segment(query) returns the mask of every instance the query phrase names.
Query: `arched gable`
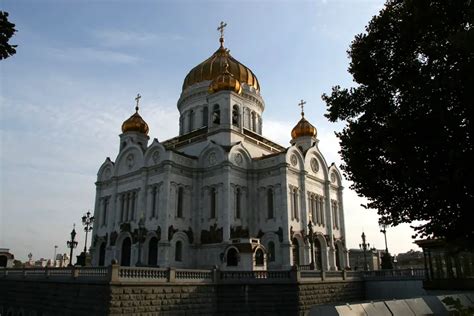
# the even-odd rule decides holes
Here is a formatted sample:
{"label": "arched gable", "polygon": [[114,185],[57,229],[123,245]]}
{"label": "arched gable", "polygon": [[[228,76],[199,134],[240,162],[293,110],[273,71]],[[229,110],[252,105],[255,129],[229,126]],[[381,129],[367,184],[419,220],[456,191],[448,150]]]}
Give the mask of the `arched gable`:
{"label": "arched gable", "polygon": [[115,173],[115,166],[113,162],[111,161],[109,157],[106,158],[106,159],[99,169],[98,173],[97,174],[97,180],[100,181],[106,181],[110,179]]}
{"label": "arched gable", "polygon": [[286,161],[291,167],[296,168],[300,170],[304,170],[305,166],[304,165],[304,158],[302,153],[297,147],[293,146],[289,148],[288,147],[285,158]]}
{"label": "arched gable", "polygon": [[328,166],[326,161],[324,157],[317,147],[311,147],[307,152],[305,156],[305,170],[311,173],[316,175],[320,178],[327,180],[329,179]]}
{"label": "arched gable", "polygon": [[220,164],[223,161],[227,160],[227,155],[224,151],[222,147],[212,142],[209,142],[207,146],[203,149],[200,155],[199,154],[198,163],[199,167],[203,168],[210,167]]}
{"label": "arched gable", "polygon": [[115,176],[123,175],[137,170],[144,166],[144,160],[143,153],[140,147],[134,144],[130,144],[128,147],[119,154],[116,160]]}
{"label": "arched gable", "polygon": [[164,154],[166,150],[164,146],[155,138],[152,143],[147,149],[145,153],[144,158],[145,166],[152,166],[157,164],[164,160]]}
{"label": "arched gable", "polygon": [[332,163],[328,170],[329,178],[329,182],[330,180],[331,184],[339,187],[342,186],[342,175],[339,170],[334,163]]}
{"label": "arched gable", "polygon": [[240,143],[232,147],[228,155],[228,160],[232,162],[235,165],[242,168],[247,168],[251,165],[252,161],[252,160],[251,156],[249,152],[242,143]]}

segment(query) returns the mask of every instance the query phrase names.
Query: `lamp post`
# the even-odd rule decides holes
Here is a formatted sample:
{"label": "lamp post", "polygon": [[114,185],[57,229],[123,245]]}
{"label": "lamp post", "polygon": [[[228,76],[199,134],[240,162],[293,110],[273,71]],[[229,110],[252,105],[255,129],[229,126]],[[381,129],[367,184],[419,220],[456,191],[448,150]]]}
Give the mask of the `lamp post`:
{"label": "lamp post", "polygon": [[87,252],[87,241],[88,233],[92,231],[93,228],[94,216],[90,217],[91,214],[89,210],[82,218],[82,223],[84,226],[85,235],[85,239],[84,250],[83,251],[85,255]]}
{"label": "lamp post", "polygon": [[387,239],[386,234],[386,230],[387,226],[385,223],[381,222],[379,222],[380,232],[384,234],[385,244],[385,252],[382,257],[382,264],[381,262],[382,269],[393,269],[393,265],[390,254],[388,250]]}
{"label": "lamp post", "polygon": [[368,270],[368,266],[367,262],[366,253],[367,249],[370,249],[370,244],[368,243],[366,243],[366,237],[364,231],[361,236],[362,240],[362,244],[359,244],[360,249],[364,250],[363,251],[364,263],[364,271],[366,271]]}
{"label": "lamp post", "polygon": [[141,255],[142,241],[145,230],[145,226],[143,214],[142,214],[138,223],[138,258],[136,264],[136,266],[141,266],[142,264],[141,259]]}
{"label": "lamp post", "polygon": [[73,249],[77,247],[78,242],[76,241],[75,240],[76,234],[75,227],[75,223],[73,226],[73,229],[71,233],[71,240],[67,241],[67,247],[70,248],[70,261],[68,266],[72,266],[73,254]]}
{"label": "lamp post", "polygon": [[313,235],[313,227],[311,219],[310,220],[308,224],[309,240],[310,243],[311,257],[310,269],[313,270],[314,270],[315,266],[314,259],[314,253],[313,242],[314,244]]}
{"label": "lamp post", "polygon": [[53,266],[56,267],[56,254],[58,246],[56,244],[54,247],[54,254],[53,258],[54,262]]}

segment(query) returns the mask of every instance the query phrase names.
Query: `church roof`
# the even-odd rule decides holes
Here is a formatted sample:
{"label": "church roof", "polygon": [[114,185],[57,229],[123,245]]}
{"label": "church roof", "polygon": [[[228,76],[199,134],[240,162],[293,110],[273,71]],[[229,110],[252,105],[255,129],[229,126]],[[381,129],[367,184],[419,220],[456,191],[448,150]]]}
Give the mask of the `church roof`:
{"label": "church roof", "polygon": [[254,73],[247,67],[238,61],[230,55],[230,51],[223,46],[224,40],[221,36],[220,42],[221,44],[217,51],[215,51],[213,55],[195,67],[188,73],[184,80],[182,88],[183,91],[189,87],[197,83],[209,80],[214,80],[226,72],[226,64],[228,64],[228,71],[234,79],[235,78],[241,84],[245,84],[253,88],[257,91],[260,91],[259,83]]}

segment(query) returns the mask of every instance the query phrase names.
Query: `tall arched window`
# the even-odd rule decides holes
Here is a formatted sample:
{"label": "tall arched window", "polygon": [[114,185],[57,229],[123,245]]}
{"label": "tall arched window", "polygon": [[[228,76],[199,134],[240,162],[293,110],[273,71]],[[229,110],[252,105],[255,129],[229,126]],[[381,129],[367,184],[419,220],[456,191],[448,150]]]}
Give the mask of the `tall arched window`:
{"label": "tall arched window", "polygon": [[293,238],[292,243],[292,254],[293,264],[294,266],[298,266],[300,262],[299,257],[299,244],[297,239],[295,238]]}
{"label": "tall arched window", "polygon": [[215,125],[219,125],[220,123],[220,112],[219,105],[217,104],[215,104],[213,108],[212,119],[213,124]]}
{"label": "tall arched window", "polygon": [[322,270],[322,257],[321,244],[318,238],[314,238],[314,258],[317,271],[318,270]]}
{"label": "tall arched window", "polygon": [[210,193],[210,218],[216,218],[217,206],[217,192],[216,188],[211,188]]}
{"label": "tall arched window", "polygon": [[183,216],[183,209],[184,191],[183,187],[179,187],[178,189],[177,198],[177,216],[178,218],[182,218]]}
{"label": "tall arched window", "polygon": [[189,115],[189,132],[192,132],[190,131],[194,130],[194,126],[195,114],[193,110],[190,110]]}
{"label": "tall arched window", "polygon": [[[105,264],[105,254],[106,242],[102,242],[99,248],[99,260],[98,265],[100,266],[104,266]],[[55,261],[55,258],[54,259]]]}
{"label": "tall arched window", "polygon": [[263,266],[264,264],[264,254],[262,249],[257,249],[255,253],[255,265],[258,266]]}
{"label": "tall arched window", "polygon": [[154,186],[152,190],[152,201],[151,218],[155,218],[157,214],[159,192],[158,194],[158,187],[156,186]]}
{"label": "tall arched window", "polygon": [[321,221],[323,228],[325,225],[325,221],[324,204],[324,200],[322,196],[320,196],[319,201],[320,211]]}
{"label": "tall arched window", "polygon": [[256,132],[257,125],[256,114],[253,110],[251,113],[251,130],[254,132]]}
{"label": "tall arched window", "polygon": [[270,262],[274,262],[275,260],[275,245],[273,241],[270,241],[268,244],[268,257]]}
{"label": "tall arched window", "polygon": [[208,112],[208,108],[209,107],[205,106],[202,111],[202,118],[203,126],[208,126],[208,119],[209,121]]}
{"label": "tall arched window", "polygon": [[123,240],[121,250],[121,259],[120,264],[123,266],[130,266],[131,260],[131,241],[128,237]]}
{"label": "tall arched window", "polygon": [[177,262],[181,262],[182,260],[182,243],[181,241],[177,241],[175,245],[175,261]]}
{"label": "tall arched window", "polygon": [[272,188],[269,188],[267,191],[267,218],[269,219],[273,219],[274,217],[274,193]]}
{"label": "tall arched window", "polygon": [[297,188],[294,188],[292,191],[292,198],[293,214],[292,214],[294,219],[298,220],[298,197]]}
{"label": "tall arched window", "polygon": [[233,107],[232,114],[232,125],[239,127],[240,125],[240,113],[238,105],[234,105]]}
{"label": "tall arched window", "polygon": [[148,247],[148,265],[151,266],[155,266],[157,265],[158,253],[158,240],[156,237],[152,237],[149,242]]}
{"label": "tall arched window", "polygon": [[236,188],[235,193],[235,217],[236,219],[240,219],[241,217],[241,192],[240,188]]}

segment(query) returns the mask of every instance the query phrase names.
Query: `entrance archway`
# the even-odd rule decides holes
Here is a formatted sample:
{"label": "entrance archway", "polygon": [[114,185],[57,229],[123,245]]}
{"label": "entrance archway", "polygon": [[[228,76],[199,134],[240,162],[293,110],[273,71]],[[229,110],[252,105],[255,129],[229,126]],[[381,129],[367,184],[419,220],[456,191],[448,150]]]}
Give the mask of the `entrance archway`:
{"label": "entrance archway", "polygon": [[314,254],[315,266],[317,270],[322,270],[323,265],[322,264],[322,249],[321,244],[318,238],[315,238],[314,241]]}
{"label": "entrance archway", "polygon": [[128,237],[124,239],[122,243],[121,254],[121,260],[120,264],[123,266],[130,266],[131,258],[131,241],[129,237]]}
{"label": "entrance archway", "polygon": [[98,265],[100,266],[104,266],[105,264],[105,253],[106,243],[104,242],[102,242],[99,248],[99,260]]}
{"label": "entrance archway", "polygon": [[151,266],[155,266],[157,265],[158,253],[158,240],[156,237],[152,237],[149,241],[148,246],[148,265]]}
{"label": "entrance archway", "polygon": [[292,250],[293,264],[294,266],[298,266],[300,264],[299,251],[299,243],[297,239],[295,238],[293,238],[292,241]]}

